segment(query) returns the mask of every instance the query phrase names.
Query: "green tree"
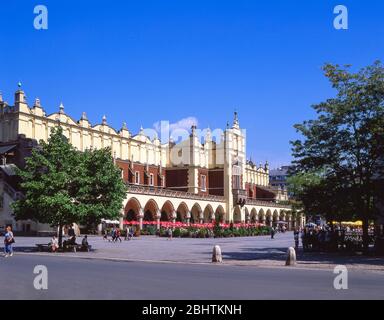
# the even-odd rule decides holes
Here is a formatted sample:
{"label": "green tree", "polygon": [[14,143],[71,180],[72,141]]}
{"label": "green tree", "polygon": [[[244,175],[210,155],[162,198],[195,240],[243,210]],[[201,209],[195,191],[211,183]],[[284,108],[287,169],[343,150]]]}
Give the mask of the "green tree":
{"label": "green tree", "polygon": [[125,196],[125,187],[120,175],[120,170],[115,166],[109,149],[97,150],[90,150],[83,153],[75,150],[62,133],[62,127],[52,130],[48,143],[41,141],[39,147],[33,150],[31,157],[26,159],[26,165],[24,169],[19,169],[18,173],[21,178],[21,187],[25,194],[24,198],[14,202],[13,208],[16,219],[31,219],[42,223],[46,223],[58,228],[59,245],[62,246],[62,230],[65,225],[70,225],[74,223],[93,224],[100,222],[101,217],[115,219],[119,216],[123,200]]}
{"label": "green tree", "polygon": [[78,222],[89,226],[93,226],[99,223],[102,218],[105,218],[114,220],[120,217],[123,200],[126,194],[126,187],[121,177],[121,171],[116,167],[112,158],[110,148],[95,150],[88,150],[80,154],[80,166],[78,171],[78,175],[74,178],[74,200],[76,204]]}
{"label": "green tree", "polygon": [[332,212],[336,215],[363,219],[363,239],[365,248],[368,248],[368,230],[369,220],[374,217],[375,209],[373,202],[375,191],[373,180],[378,171],[383,171],[383,167],[378,164],[383,149],[384,111],[384,70],[381,62],[377,62],[372,65],[362,69],[356,73],[350,72],[350,66],[341,67],[337,65],[328,64],[324,66],[325,75],[330,81],[337,93],[335,97],[313,106],[318,115],[316,119],[297,124],[295,128],[302,134],[303,138],[292,142],[296,168],[296,172],[324,172],[321,183],[306,189],[312,193],[313,200],[317,198],[318,207],[324,212]]}

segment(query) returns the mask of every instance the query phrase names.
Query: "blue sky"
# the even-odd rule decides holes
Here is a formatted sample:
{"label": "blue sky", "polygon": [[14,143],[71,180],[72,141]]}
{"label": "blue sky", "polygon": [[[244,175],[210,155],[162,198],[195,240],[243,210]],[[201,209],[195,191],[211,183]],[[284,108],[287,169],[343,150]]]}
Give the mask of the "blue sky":
{"label": "blue sky", "polygon": [[[48,113],[56,112],[62,100],[67,112],[78,120],[84,110],[93,124],[99,123],[105,113],[109,124],[118,129],[125,120],[132,133],[137,133],[141,125],[146,128],[163,119],[174,123],[189,117],[196,117],[199,127],[224,128],[228,120],[232,121],[234,109],[239,112],[241,126],[247,129],[248,153],[257,162],[268,160],[273,167],[290,161],[290,140],[297,137],[292,125],[314,116],[310,106],[334,95],[320,68],[326,62],[352,65],[358,68],[383,58],[384,44],[384,1],[341,0],[337,1],[319,0],[252,1],[194,0],[122,1],[25,0],[21,1],[1,1],[0,38],[0,89],[8,102],[13,103],[13,94],[20,80],[31,104],[37,96]],[[333,29],[333,8],[339,3],[349,8],[349,29],[344,32]],[[33,8],[40,3],[46,5],[49,13],[49,29],[37,31],[33,26]]]}

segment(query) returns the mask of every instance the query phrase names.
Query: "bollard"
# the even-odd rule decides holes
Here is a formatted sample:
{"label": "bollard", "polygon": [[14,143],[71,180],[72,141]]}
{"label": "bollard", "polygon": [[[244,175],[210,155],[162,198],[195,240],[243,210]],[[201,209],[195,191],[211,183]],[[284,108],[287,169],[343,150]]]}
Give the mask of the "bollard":
{"label": "bollard", "polygon": [[296,252],[294,248],[293,247],[289,247],[291,248],[288,248],[287,255],[286,266],[295,266],[296,264]]}
{"label": "bollard", "polygon": [[222,260],[222,255],[220,246],[216,245],[213,249],[212,260],[213,263],[222,263],[223,259]]}

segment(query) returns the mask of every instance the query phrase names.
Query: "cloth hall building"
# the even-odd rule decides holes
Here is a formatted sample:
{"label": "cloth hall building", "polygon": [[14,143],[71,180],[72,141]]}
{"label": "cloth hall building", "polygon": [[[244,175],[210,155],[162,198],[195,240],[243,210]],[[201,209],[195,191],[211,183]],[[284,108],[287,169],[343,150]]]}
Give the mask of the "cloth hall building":
{"label": "cloth hall building", "polygon": [[58,111],[52,114],[46,114],[38,98],[30,107],[27,103],[25,94],[21,88],[16,92],[13,106],[6,103],[0,95],[0,154],[2,158],[0,192],[0,225],[12,224],[15,230],[30,232],[43,232],[49,230],[49,226],[30,221],[14,221],[10,204],[21,195],[17,187],[17,176],[15,176],[15,167],[25,165],[25,159],[41,140],[47,141],[52,127],[60,125],[71,144],[81,151],[91,148],[111,147],[116,165],[120,167],[122,176],[127,186],[126,198],[123,202],[120,223],[122,227],[124,220],[136,220],[141,227],[144,221],[182,221],[188,223],[196,222],[203,223],[218,218],[224,222],[258,222],[270,225],[284,220],[290,228],[303,225],[304,217],[299,214],[292,214],[290,206],[286,205],[287,196],[286,191],[269,187],[269,164],[257,165],[247,159],[245,131],[241,129],[237,113],[232,124],[215,137],[209,129],[201,136],[197,127],[193,126],[187,138],[181,141],[162,143],[158,137],[148,138],[142,129],[136,134],[132,134],[124,123],[119,131],[109,126],[104,115],[100,124],[92,125],[84,112],[78,121],[65,113],[64,107],[61,103]]}

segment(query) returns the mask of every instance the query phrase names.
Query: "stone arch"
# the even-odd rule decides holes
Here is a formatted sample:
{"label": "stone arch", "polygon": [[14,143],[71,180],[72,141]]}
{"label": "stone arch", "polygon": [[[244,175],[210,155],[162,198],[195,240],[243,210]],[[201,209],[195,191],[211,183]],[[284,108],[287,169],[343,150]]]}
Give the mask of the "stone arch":
{"label": "stone arch", "polygon": [[279,213],[277,209],[276,208],[273,212],[273,225],[276,226],[279,219]]}
{"label": "stone arch", "polygon": [[155,200],[151,199],[149,200],[148,200],[144,208],[144,216],[143,220],[146,221],[156,221],[159,210],[158,204],[157,204]]}
{"label": "stone arch", "polygon": [[272,226],[272,213],[270,209],[268,209],[266,213],[266,222],[267,226]]}
{"label": "stone arch", "polygon": [[286,212],[283,210],[280,211],[279,220],[282,221],[286,221]]}
{"label": "stone arch", "polygon": [[240,206],[236,206],[234,209],[233,216],[233,221],[234,223],[238,223],[242,222],[241,211]]}
{"label": "stone arch", "polygon": [[191,223],[199,223],[201,218],[202,211],[201,206],[197,203],[195,203],[191,209]]}
{"label": "stone arch", "polygon": [[215,218],[216,222],[217,220],[221,223],[223,223],[224,222],[225,212],[224,208],[220,205],[216,208],[215,214]]}
{"label": "stone arch", "polygon": [[163,205],[161,211],[161,221],[170,221],[174,218],[173,216],[175,212],[174,206],[173,205],[171,201],[167,200]]}
{"label": "stone arch", "polygon": [[259,210],[258,217],[258,222],[261,223],[266,223],[266,215],[263,209],[262,208]]}
{"label": "stone arch", "polygon": [[258,222],[258,218],[256,208],[252,208],[250,215],[250,221],[251,223],[255,223]]}
{"label": "stone arch", "polygon": [[177,216],[176,219],[177,221],[182,222],[186,222],[189,211],[188,207],[185,202],[181,202],[178,207],[176,211]]}
{"label": "stone arch", "polygon": [[129,221],[138,221],[139,219],[139,217],[142,211],[142,207],[138,199],[137,199],[133,197],[129,199],[125,206],[124,211],[124,215],[126,220]]}
{"label": "stone arch", "polygon": [[245,214],[245,220],[246,222],[250,221],[250,212],[248,208],[246,207],[244,208]]}
{"label": "stone arch", "polygon": [[211,205],[209,203],[205,208],[203,214],[204,223],[211,223],[213,219],[214,215],[214,211]]}

